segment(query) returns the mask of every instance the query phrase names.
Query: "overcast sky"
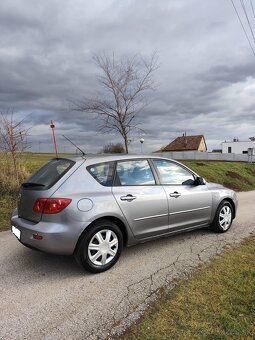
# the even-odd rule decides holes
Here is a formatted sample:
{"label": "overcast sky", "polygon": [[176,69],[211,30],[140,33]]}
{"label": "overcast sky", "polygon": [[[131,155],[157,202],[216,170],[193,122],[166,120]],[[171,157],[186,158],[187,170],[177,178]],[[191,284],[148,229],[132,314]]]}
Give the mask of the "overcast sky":
{"label": "overcast sky", "polygon": [[[99,91],[99,85],[96,78],[98,71],[92,60],[92,55],[96,53],[110,54],[114,52],[116,57],[139,54],[147,58],[157,49],[159,67],[153,76],[158,85],[156,92],[149,94],[149,105],[138,117],[145,132],[144,152],[155,151],[186,131],[187,135],[204,134],[209,150],[220,147],[220,142],[237,137],[244,141],[255,134],[255,57],[251,50],[230,0],[90,0],[1,0],[0,5],[0,108],[3,113],[14,109],[16,118],[27,116],[26,123],[31,126],[30,137],[34,151],[52,151],[51,132],[49,126],[51,118],[55,122],[58,142],[65,151],[73,150],[60,135],[65,134],[88,152],[98,152],[107,142],[121,142],[121,136],[98,133],[98,121],[88,114],[72,112],[69,102],[92,96]],[[251,41],[255,45],[239,1],[234,0]],[[130,150],[137,153],[140,149],[140,134],[132,136]],[[254,33],[255,24],[250,1],[245,0],[246,7]]]}

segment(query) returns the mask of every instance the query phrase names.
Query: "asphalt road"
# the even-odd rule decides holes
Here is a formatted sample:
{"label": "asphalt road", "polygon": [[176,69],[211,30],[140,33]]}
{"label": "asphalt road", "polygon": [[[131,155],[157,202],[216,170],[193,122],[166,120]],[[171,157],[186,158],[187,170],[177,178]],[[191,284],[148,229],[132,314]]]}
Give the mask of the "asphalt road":
{"label": "asphalt road", "polygon": [[107,272],[98,275],[88,274],[78,267],[71,257],[56,256],[45,254],[28,249],[21,245],[9,231],[0,233],[0,339],[102,339],[122,330],[141,315],[146,306],[157,297],[156,293],[159,288],[166,285],[171,288],[174,284],[174,278],[185,277],[201,263],[207,261],[215,255],[220,253],[227,247],[238,244],[242,240],[255,232],[255,191],[246,193],[239,193],[239,206],[238,215],[233,224],[232,228],[225,234],[216,234],[207,230],[201,230],[162,239],[130,248],[125,249],[117,265]]}

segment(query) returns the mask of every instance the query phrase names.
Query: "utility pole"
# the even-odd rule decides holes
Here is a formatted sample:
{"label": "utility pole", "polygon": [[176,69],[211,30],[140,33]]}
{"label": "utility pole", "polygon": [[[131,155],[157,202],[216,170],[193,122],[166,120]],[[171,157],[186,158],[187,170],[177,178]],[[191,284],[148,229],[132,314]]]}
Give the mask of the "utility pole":
{"label": "utility pole", "polygon": [[56,158],[58,158],[58,154],[57,147],[56,139],[54,130],[55,126],[52,120],[51,121],[51,125],[50,126],[52,130],[54,144],[55,148]]}

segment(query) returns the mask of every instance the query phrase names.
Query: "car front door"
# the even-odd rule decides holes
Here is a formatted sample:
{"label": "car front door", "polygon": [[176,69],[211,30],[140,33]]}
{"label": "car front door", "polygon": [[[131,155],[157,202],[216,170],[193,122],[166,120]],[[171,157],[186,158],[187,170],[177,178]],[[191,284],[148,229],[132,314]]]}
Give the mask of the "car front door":
{"label": "car front door", "polygon": [[163,187],[157,184],[148,160],[144,159],[132,159],[130,160],[118,161],[116,167],[115,182],[112,188],[112,192],[121,210],[132,230],[135,237],[141,239],[163,234],[168,232],[168,203],[166,193]]}
{"label": "car front door", "polygon": [[197,227],[209,224],[211,219],[212,207],[212,195],[206,185],[195,185],[195,177],[189,170],[177,163],[162,159],[154,159],[154,163],[158,173],[161,182],[166,192],[169,205],[169,230],[172,231],[180,229]]}

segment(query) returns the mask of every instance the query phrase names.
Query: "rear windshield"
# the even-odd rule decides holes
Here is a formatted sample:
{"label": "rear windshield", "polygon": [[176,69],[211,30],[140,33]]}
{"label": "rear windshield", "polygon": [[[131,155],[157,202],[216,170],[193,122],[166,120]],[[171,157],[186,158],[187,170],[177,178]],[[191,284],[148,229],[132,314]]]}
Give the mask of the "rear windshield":
{"label": "rear windshield", "polygon": [[23,183],[22,186],[27,189],[41,190],[45,190],[50,188],[51,187],[62,177],[68,172],[75,163],[76,162],[66,159],[54,159],[47,163],[30,177],[27,182]]}

